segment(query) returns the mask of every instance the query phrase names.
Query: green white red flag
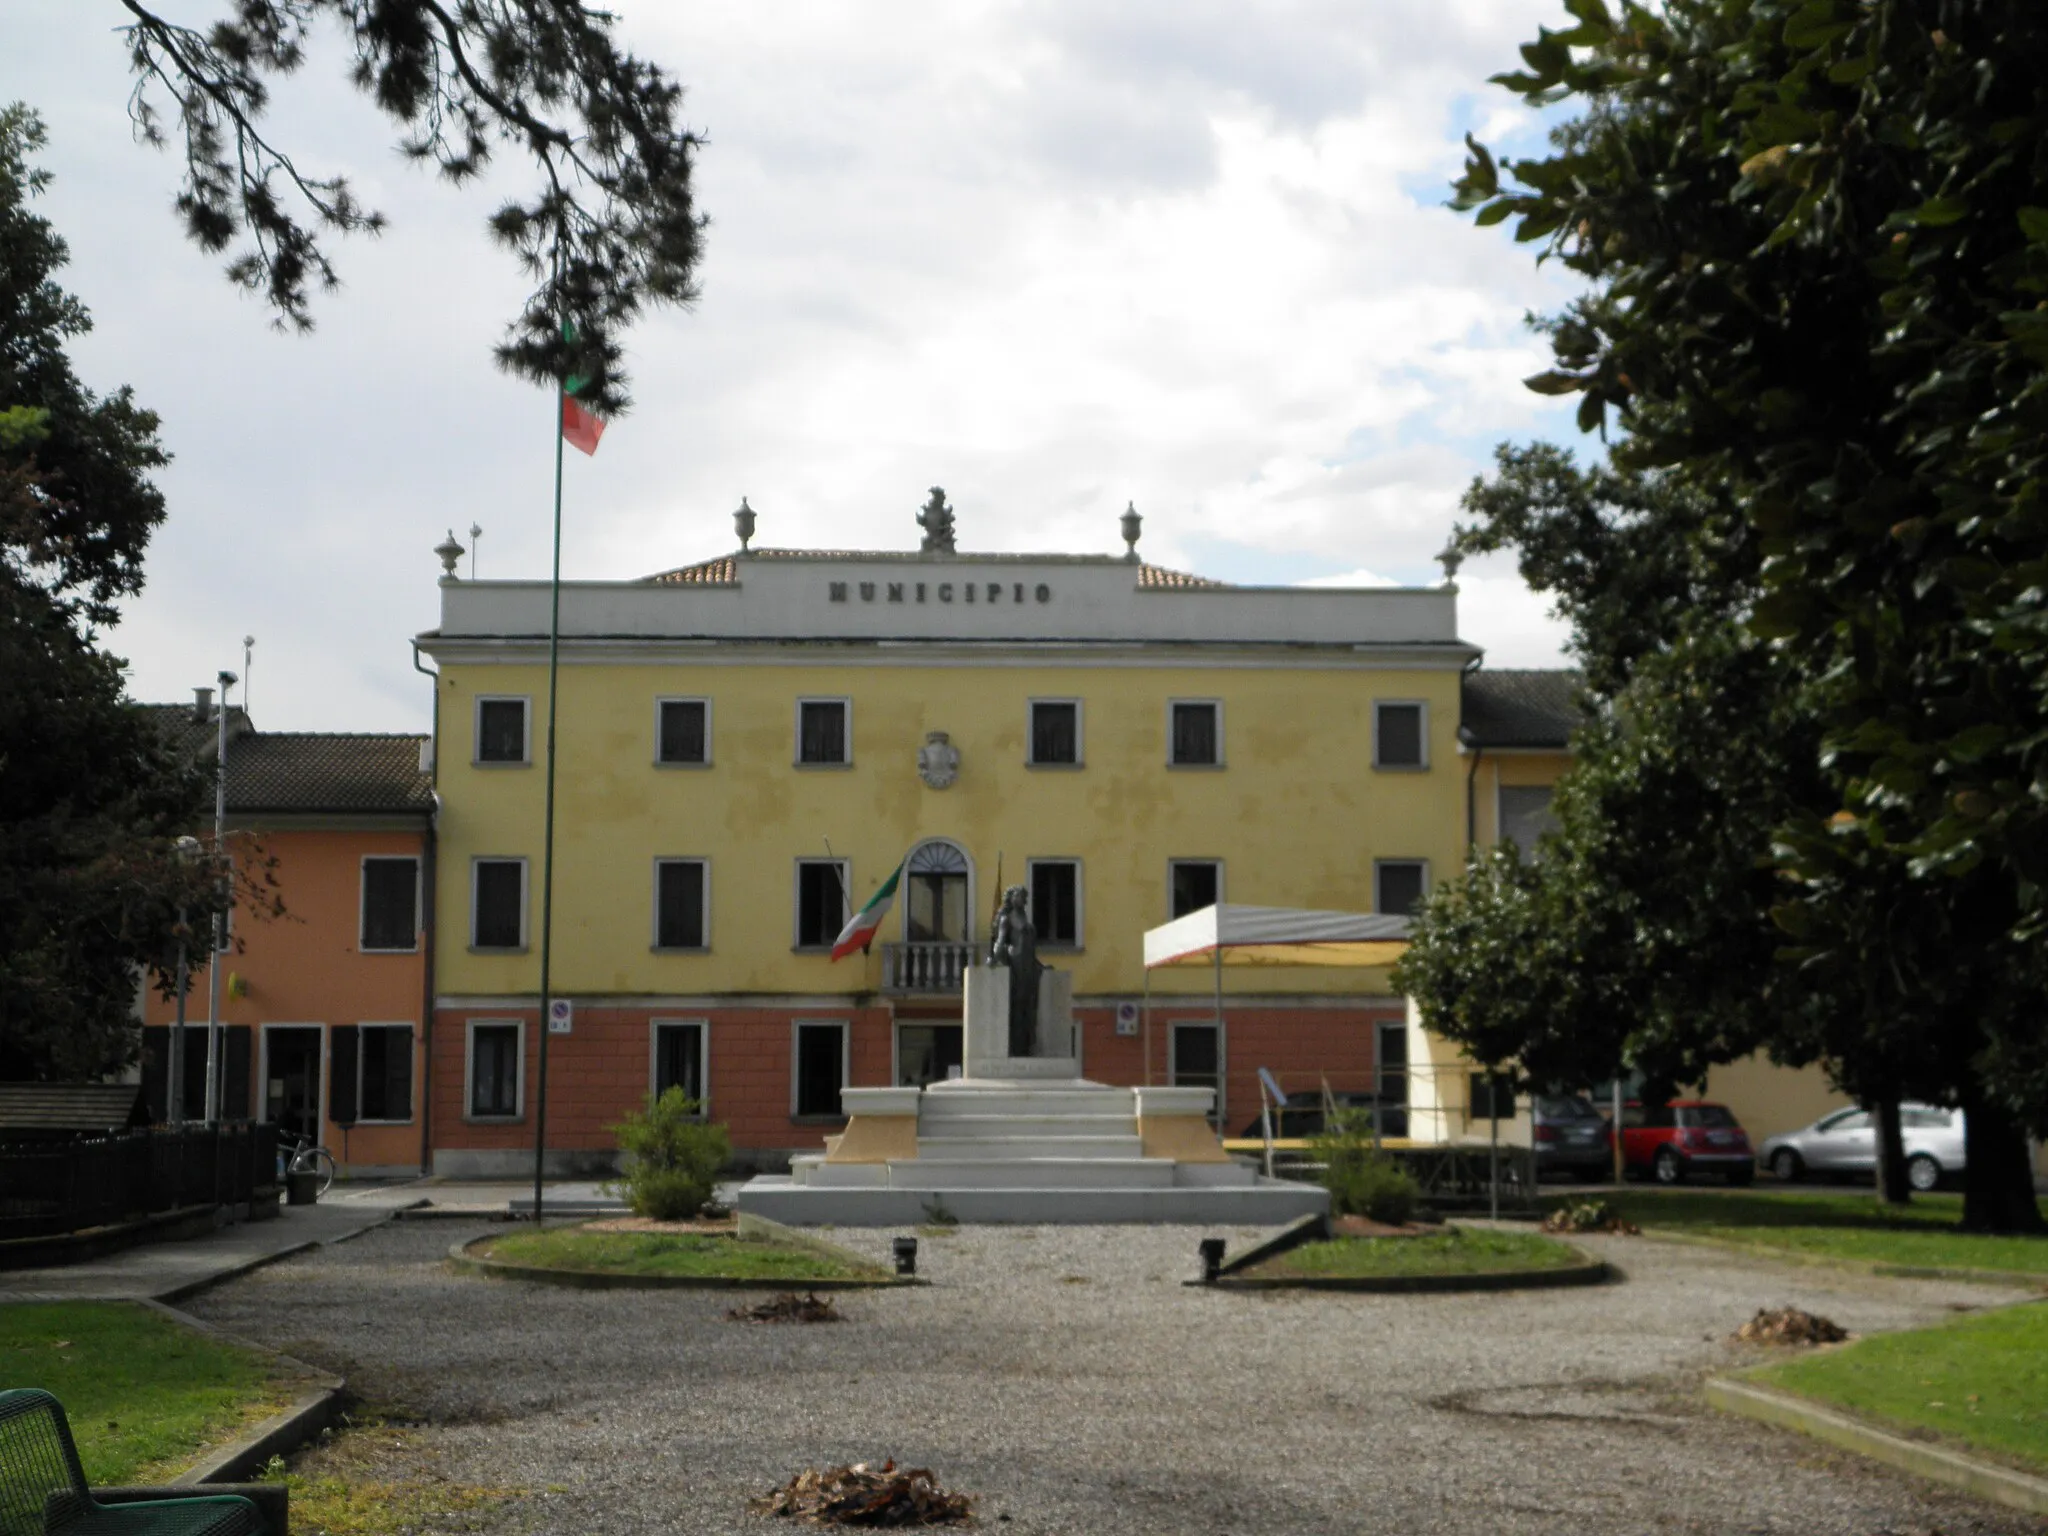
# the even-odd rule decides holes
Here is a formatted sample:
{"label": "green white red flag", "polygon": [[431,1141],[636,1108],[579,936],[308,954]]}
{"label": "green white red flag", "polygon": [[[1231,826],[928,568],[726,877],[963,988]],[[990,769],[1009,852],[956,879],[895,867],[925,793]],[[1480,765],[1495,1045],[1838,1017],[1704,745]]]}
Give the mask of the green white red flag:
{"label": "green white red flag", "polygon": [[867,951],[884,918],[893,906],[904,864],[900,863],[862,908],[851,917],[835,942],[831,954],[831,960],[836,961],[857,949]]}
{"label": "green white red flag", "polygon": [[[561,431],[564,441],[588,455],[594,455],[606,425],[602,419],[590,411],[574,398],[590,381],[586,376],[570,374],[563,381],[561,396]],[[573,343],[577,337],[574,322],[564,322],[564,339]]]}

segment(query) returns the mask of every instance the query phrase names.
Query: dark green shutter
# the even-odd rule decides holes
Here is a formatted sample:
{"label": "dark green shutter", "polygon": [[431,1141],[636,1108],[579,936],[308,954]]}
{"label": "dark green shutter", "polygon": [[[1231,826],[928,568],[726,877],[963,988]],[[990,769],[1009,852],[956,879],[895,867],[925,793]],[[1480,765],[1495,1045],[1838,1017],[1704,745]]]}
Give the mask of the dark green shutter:
{"label": "dark green shutter", "polygon": [[[227,1026],[224,1030],[224,1074],[221,1107],[222,1119],[236,1120],[249,1118],[252,1069],[251,1026]],[[203,1055],[205,1047],[204,1029],[197,1030],[198,1048]],[[188,1030],[186,1046],[189,1053],[193,1045],[192,1033]]]}
{"label": "dark green shutter", "polygon": [[358,1032],[357,1026],[333,1026],[330,1031],[329,1119],[338,1126],[352,1126],[357,1118]]}

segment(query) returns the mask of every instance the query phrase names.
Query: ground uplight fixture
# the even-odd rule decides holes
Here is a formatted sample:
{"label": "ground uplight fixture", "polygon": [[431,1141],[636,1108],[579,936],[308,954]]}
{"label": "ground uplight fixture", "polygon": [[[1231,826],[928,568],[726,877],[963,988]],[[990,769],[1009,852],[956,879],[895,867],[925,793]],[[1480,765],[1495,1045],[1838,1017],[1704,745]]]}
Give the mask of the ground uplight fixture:
{"label": "ground uplight fixture", "polygon": [[1204,1284],[1214,1284],[1218,1280],[1226,1245],[1224,1238],[1204,1238],[1197,1244],[1202,1266],[1202,1279]]}
{"label": "ground uplight fixture", "polygon": [[918,1245],[916,1238],[904,1236],[893,1239],[892,1248],[897,1276],[906,1277],[915,1276]]}

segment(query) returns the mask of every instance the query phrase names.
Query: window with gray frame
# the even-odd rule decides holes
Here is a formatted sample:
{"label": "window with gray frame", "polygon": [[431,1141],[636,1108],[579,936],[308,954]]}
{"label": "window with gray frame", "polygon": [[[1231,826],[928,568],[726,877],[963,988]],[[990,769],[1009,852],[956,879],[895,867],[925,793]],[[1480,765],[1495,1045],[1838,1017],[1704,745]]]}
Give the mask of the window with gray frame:
{"label": "window with gray frame", "polygon": [[1073,949],[1080,945],[1080,863],[1075,859],[1037,859],[1030,861],[1031,918],[1040,945]]}
{"label": "window with gray frame", "polygon": [[707,947],[708,863],[700,859],[658,859],[655,864],[655,948],[671,950],[700,950]]}
{"label": "window with gray frame", "polygon": [[419,860],[411,857],[371,857],[363,860],[359,945],[362,951],[411,951],[417,947],[418,929]]}
{"label": "window with gray frame", "polygon": [[480,697],[476,702],[476,734],[475,759],[478,763],[523,764],[528,761],[528,700],[522,697]]}
{"label": "window with gray frame", "polygon": [[1418,702],[1379,702],[1375,704],[1374,727],[1374,765],[1379,768],[1418,769],[1425,766],[1424,706]]}
{"label": "window with gray frame", "polygon": [[1502,786],[1499,791],[1500,841],[1513,840],[1524,854],[1534,854],[1542,835],[1554,829],[1556,824],[1550,808],[1554,790],[1549,786]]}
{"label": "window with gray frame", "polygon": [[515,1023],[480,1023],[470,1026],[470,1078],[469,1115],[479,1118],[510,1118],[519,1113],[520,1026]]}
{"label": "window with gray frame", "polygon": [[1412,915],[1420,908],[1427,892],[1427,860],[1388,859],[1375,861],[1375,911],[1382,914],[1395,915]]}
{"label": "window with gray frame", "polygon": [[797,763],[804,765],[843,765],[851,762],[848,723],[849,706],[845,700],[803,700],[799,702]]}
{"label": "window with gray frame", "polygon": [[1221,862],[1216,860],[1173,860],[1169,866],[1170,917],[1177,918],[1220,903]]}
{"label": "window with gray frame", "polygon": [[1031,747],[1030,764],[1034,766],[1077,766],[1080,762],[1080,704],[1075,701],[1038,700],[1030,704]]}
{"label": "window with gray frame", "polygon": [[845,925],[848,915],[845,891],[844,861],[807,859],[798,861],[797,873],[795,945],[801,949],[830,948]]}
{"label": "window with gray frame", "polygon": [[847,1025],[842,1022],[800,1022],[795,1025],[793,1102],[795,1115],[800,1118],[840,1118],[843,1114],[841,1101],[844,1079]]}
{"label": "window with gray frame", "polygon": [[478,949],[519,949],[525,944],[525,884],[526,860],[518,858],[478,858],[473,860],[472,947]]}
{"label": "window with gray frame", "polygon": [[658,705],[657,730],[657,762],[664,765],[694,766],[708,764],[708,701],[701,699],[662,699]]}
{"label": "window with gray frame", "polygon": [[1176,701],[1171,704],[1171,736],[1169,761],[1172,766],[1218,766],[1222,763],[1220,713],[1220,704],[1213,701]]}
{"label": "window with gray frame", "polygon": [[679,1087],[701,1108],[706,1103],[706,1086],[704,1078],[706,1024],[700,1021],[661,1021],[654,1025],[653,1058],[653,1092],[658,1097],[672,1088]]}

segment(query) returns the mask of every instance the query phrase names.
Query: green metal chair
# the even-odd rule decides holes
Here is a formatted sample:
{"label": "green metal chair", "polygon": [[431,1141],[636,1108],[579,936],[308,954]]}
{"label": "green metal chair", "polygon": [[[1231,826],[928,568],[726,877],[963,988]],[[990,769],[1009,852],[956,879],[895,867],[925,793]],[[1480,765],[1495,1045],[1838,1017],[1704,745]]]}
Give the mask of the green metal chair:
{"label": "green metal chair", "polygon": [[0,1536],[270,1536],[253,1502],[239,1495],[205,1495],[103,1505],[91,1496],[62,1406],[52,1394],[36,1389],[0,1390]]}

